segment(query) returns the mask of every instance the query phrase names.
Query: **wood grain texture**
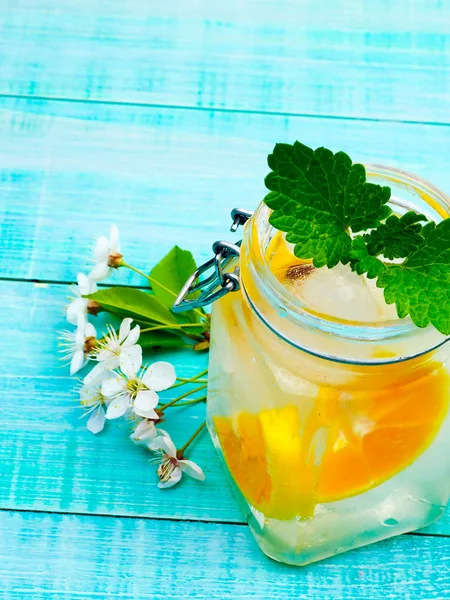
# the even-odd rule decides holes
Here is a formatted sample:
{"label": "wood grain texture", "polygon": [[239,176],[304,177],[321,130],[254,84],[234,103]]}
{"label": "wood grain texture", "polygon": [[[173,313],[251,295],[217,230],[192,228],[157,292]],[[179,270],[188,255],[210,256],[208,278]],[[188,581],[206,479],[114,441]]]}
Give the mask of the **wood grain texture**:
{"label": "wood grain texture", "polygon": [[[192,458],[201,464],[208,479],[203,483],[187,480],[171,491],[161,491],[156,487],[157,479],[148,451],[136,447],[128,440],[129,424],[110,422],[102,434],[94,436],[86,430],[74,389],[78,384],[59,363],[56,331],[67,327],[62,310],[68,290],[67,286],[46,286],[15,282],[0,282],[0,339],[4,341],[0,358],[0,424],[0,508],[40,510],[185,519],[242,523],[243,519],[208,435],[204,434],[192,448]],[[204,414],[204,406],[188,409],[174,409],[163,426],[172,433],[176,444],[181,445],[197,427]],[[179,374],[192,375],[204,369],[207,357],[188,351],[156,355],[156,359],[168,359],[175,364]],[[450,514],[425,531],[450,535]],[[165,397],[172,398],[167,391]]]}
{"label": "wood grain texture", "polygon": [[[0,282],[0,303],[2,315],[0,322],[0,338],[4,340],[0,360],[0,375],[2,383],[0,390],[0,462],[2,475],[0,479],[0,507],[12,508],[195,519],[243,521],[211,443],[205,432],[193,446],[191,458],[201,463],[208,479],[204,482],[187,481],[168,493],[158,489],[155,465],[149,464],[150,452],[129,442],[130,424],[124,421],[107,423],[105,431],[95,437],[87,431],[75,390],[79,384],[76,378],[70,378],[58,359],[57,330],[67,328],[62,311],[68,290],[66,286],[36,286],[32,284]],[[183,408],[168,410],[165,428],[171,432],[176,443],[181,446],[197,428],[204,416],[204,404],[189,409]],[[171,360],[180,376],[191,376],[204,369],[207,356],[186,352],[157,353],[152,360]],[[160,395],[170,401],[174,393],[166,392]]]}
{"label": "wood grain texture", "polygon": [[147,521],[132,519],[26,514],[2,512],[0,516],[0,581],[4,600],[71,600],[75,598],[170,599],[197,598],[207,600],[220,599],[285,600],[289,598],[319,598],[323,600],[363,599],[440,600],[450,597],[450,539],[404,536],[348,553],[308,567],[296,568],[276,563],[261,554],[246,528],[235,525]]}
{"label": "wood grain texture", "polygon": [[[126,259],[144,269],[152,265],[176,243],[191,249],[199,261],[209,258],[213,241],[234,236],[228,232],[230,210],[235,206],[255,207],[265,195],[263,180],[267,170],[267,156],[276,141],[292,141],[297,138],[313,146],[326,145],[336,150],[345,149],[356,160],[399,166],[428,178],[439,186],[450,190],[448,163],[450,140],[448,127],[260,115],[85,104],[81,103],[2,99],[0,103],[0,275],[4,277],[65,281],[74,281],[77,272],[88,267],[88,247],[94,237],[108,231],[111,222],[117,222],[121,228]],[[122,277],[121,281],[143,283],[138,276]]]}
{"label": "wood grain texture", "polygon": [[[89,267],[87,249],[92,239],[117,222],[121,227],[126,259],[147,270],[175,243],[193,250],[198,261],[209,258],[211,242],[227,236],[230,209],[238,204],[253,208],[263,198],[267,156],[275,141],[301,140],[309,144],[347,150],[357,160],[388,163],[414,171],[449,190],[450,6],[439,0],[379,0],[369,3],[347,0],[338,3],[289,0],[174,1],[163,3],[150,0],[4,0],[0,16],[0,278],[69,282]],[[207,434],[193,445],[191,457],[205,469],[206,482],[185,481],[169,492],[160,491],[148,453],[128,442],[129,425],[112,423],[97,437],[86,431],[73,387],[76,383],[58,361],[55,331],[66,327],[62,311],[69,286],[0,280],[0,510],[0,596],[8,600],[72,600],[77,598],[166,599],[202,598],[206,600],[316,598],[320,600],[378,598],[410,600],[450,598],[450,530],[450,515],[418,535],[403,536],[300,570],[277,564],[262,556],[244,523]],[[203,419],[204,405],[191,410],[178,409],[165,425],[180,446]],[[185,352],[156,355],[173,361],[179,374],[194,374],[205,366],[207,357]],[[139,277],[119,271],[112,282],[141,284]]]}
{"label": "wood grain texture", "polygon": [[232,0],[224,2],[174,0],[165,3],[145,0],[65,0],[56,6],[54,0],[3,0],[6,5],[0,18],[0,93],[13,94],[227,109],[440,122],[449,122],[450,65],[450,7],[448,2],[411,0],[364,2],[345,0],[338,3],[312,0],[262,0]]}

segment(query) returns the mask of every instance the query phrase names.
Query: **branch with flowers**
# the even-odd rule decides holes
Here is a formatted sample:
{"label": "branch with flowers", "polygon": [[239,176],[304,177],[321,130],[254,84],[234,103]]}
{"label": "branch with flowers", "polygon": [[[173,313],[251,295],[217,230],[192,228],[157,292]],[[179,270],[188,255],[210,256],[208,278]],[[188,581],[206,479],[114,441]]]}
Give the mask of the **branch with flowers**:
{"label": "branch with flowers", "polygon": [[[143,352],[163,348],[188,348],[194,351],[203,351],[209,348],[210,319],[203,309],[196,309],[177,315],[171,311],[174,300],[188,277],[197,268],[191,252],[175,246],[148,274],[125,261],[120,249],[119,230],[112,225],[109,238],[101,235],[93,250],[94,266],[88,275],[82,273],[78,274],[74,295],[66,309],[67,321],[76,329],[61,332],[60,341],[63,358],[70,364],[70,374],[74,375],[90,363],[95,364],[85,376],[79,389],[80,401],[87,419],[87,429],[94,434],[101,432],[108,420],[127,418],[133,424],[132,441],[149,449],[153,455],[152,462],[158,463],[159,488],[168,488],[179,482],[183,473],[196,479],[204,480],[204,474],[200,467],[186,458],[186,451],[205,427],[204,421],[182,447],[177,449],[168,432],[159,427],[159,423],[166,420],[166,411],[173,408],[192,406],[206,401],[207,369],[191,378],[178,377],[172,364],[162,360],[143,366]],[[106,281],[117,269],[127,269],[139,274],[145,283],[145,289],[120,286],[98,288],[98,283]],[[106,313],[111,320],[99,336],[92,322],[101,313]],[[185,391],[166,403],[162,403],[158,393],[179,388]]]}

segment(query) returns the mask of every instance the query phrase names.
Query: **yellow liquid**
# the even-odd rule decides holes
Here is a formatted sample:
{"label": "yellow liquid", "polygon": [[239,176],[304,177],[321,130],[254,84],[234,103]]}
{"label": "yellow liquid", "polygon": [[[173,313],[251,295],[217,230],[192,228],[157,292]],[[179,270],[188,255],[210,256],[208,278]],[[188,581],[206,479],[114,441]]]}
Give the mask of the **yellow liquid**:
{"label": "yellow liquid", "polygon": [[[227,466],[236,484],[247,501],[267,518],[282,520],[312,518],[317,505],[354,497],[378,486],[412,464],[433,442],[448,412],[450,381],[447,369],[439,362],[420,358],[395,364],[355,368],[347,365],[332,366],[326,361],[307,356],[278,339],[257,320],[241,295],[232,294],[222,299],[214,314],[217,326],[213,336],[222,348],[220,358],[225,357],[231,375],[224,385],[228,397],[212,410],[212,422]],[[273,273],[284,285],[301,285],[312,273],[312,265],[295,258],[279,234],[269,246],[266,257]],[[376,355],[388,357],[393,354],[387,348]],[[392,318],[392,307],[387,307],[385,316]],[[209,397],[216,394],[213,380]]]}

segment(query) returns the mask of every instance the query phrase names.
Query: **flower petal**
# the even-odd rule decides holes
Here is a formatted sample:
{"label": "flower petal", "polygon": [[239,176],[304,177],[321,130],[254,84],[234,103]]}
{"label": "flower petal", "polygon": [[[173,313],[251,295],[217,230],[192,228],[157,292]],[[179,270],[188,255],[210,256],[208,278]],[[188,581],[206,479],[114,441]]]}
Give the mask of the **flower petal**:
{"label": "flower petal", "polygon": [[170,439],[170,435],[164,430],[160,428],[156,428],[157,436],[169,437]]}
{"label": "flower petal", "polygon": [[84,354],[82,349],[80,350],[76,350],[71,360],[70,367],[70,375],[74,375],[76,373],[83,367],[85,363],[85,359]]}
{"label": "flower petal", "polygon": [[110,376],[108,372],[105,368],[103,363],[95,365],[92,370],[86,375],[83,381],[86,386],[92,386],[97,384],[103,381],[107,375]]}
{"label": "flower petal", "polygon": [[87,429],[94,434],[96,434],[103,430],[106,418],[104,408],[100,405],[97,410],[93,411],[87,423]]}
{"label": "flower petal", "polygon": [[96,355],[96,359],[100,362],[108,360],[112,358],[117,358],[117,366],[119,366],[120,362],[118,356],[114,354],[114,352],[108,348],[104,348],[99,351],[98,351]]}
{"label": "flower petal", "polygon": [[68,304],[67,308],[66,317],[68,322],[74,325],[77,325],[79,314],[86,314],[87,310],[88,300],[83,298],[77,298]]}
{"label": "flower petal", "polygon": [[96,244],[94,248],[93,253],[94,258],[98,263],[103,262],[107,263],[110,252],[110,241],[107,237],[102,235],[97,240]]}
{"label": "flower petal", "polygon": [[88,294],[89,294],[90,288],[90,283],[89,279],[85,274],[81,273],[80,272],[77,276],[77,280],[79,292],[81,296]]}
{"label": "flower petal", "polygon": [[158,420],[159,416],[154,409],[143,410],[134,408],[134,413],[141,417],[150,419],[154,420]]}
{"label": "flower petal", "polygon": [[113,224],[110,229],[110,254],[119,253],[120,253],[120,236],[118,227],[114,224]]}
{"label": "flower petal", "polygon": [[176,448],[170,436],[166,437],[162,436],[157,438],[149,445],[149,449],[154,450],[161,450],[169,456],[175,459],[176,455]]}
{"label": "flower petal", "polygon": [[98,289],[96,281],[89,277],[88,275],[89,283],[89,294],[95,293],[97,290]]}
{"label": "flower petal", "polygon": [[136,378],[136,376],[142,364],[142,348],[137,345],[132,347],[121,352],[120,357],[120,367],[123,373],[130,379]]}
{"label": "flower petal", "polygon": [[82,404],[86,406],[90,406],[93,404],[92,400],[96,397],[97,393],[97,390],[86,385],[83,385],[79,390],[80,400]]}
{"label": "flower petal", "polygon": [[81,312],[79,312],[77,316],[77,327],[83,335],[83,340],[84,338],[84,332],[88,322],[87,317],[87,313]]}
{"label": "flower petal", "polygon": [[172,364],[164,361],[158,361],[149,366],[142,378],[145,385],[149,388],[157,392],[167,389],[175,383],[176,379],[176,375],[175,370]]}
{"label": "flower petal", "polygon": [[147,411],[153,409],[157,406],[159,398],[155,392],[151,390],[145,391],[143,390],[138,392],[135,399],[134,404],[135,412],[136,410]]}
{"label": "flower petal", "polygon": [[120,394],[124,391],[124,381],[120,377],[114,376],[102,382],[101,391],[103,395],[109,397],[113,397]]}
{"label": "flower petal", "polygon": [[137,426],[133,432],[130,436],[131,440],[137,443],[147,443],[151,440],[155,438],[157,434],[157,430],[152,420],[144,418]]}
{"label": "flower petal", "polygon": [[93,268],[89,274],[89,279],[95,282],[99,282],[105,279],[109,276],[112,271],[108,266],[107,262],[100,262]]}
{"label": "flower petal", "polygon": [[120,365],[120,357],[118,356],[112,356],[112,357],[105,360],[101,361],[102,367],[103,365],[104,370],[109,371],[113,370],[119,367]]}
{"label": "flower petal", "polygon": [[84,333],[86,338],[87,337],[96,337],[96,330],[94,326],[90,323],[88,323],[90,322],[86,323]]}
{"label": "flower petal", "polygon": [[170,476],[166,481],[161,481],[158,483],[158,487],[162,489],[169,488],[175,485],[180,481],[182,476],[182,472],[180,468],[176,467],[175,467]]}
{"label": "flower petal", "polygon": [[122,320],[119,331],[119,343],[123,342],[130,332],[130,327],[133,320],[134,319],[128,318],[126,318]]}
{"label": "flower petal", "polygon": [[193,478],[201,481],[205,480],[205,476],[201,468],[194,462],[189,460],[184,459],[178,461],[179,466],[182,471],[188,475]]}
{"label": "flower petal", "polygon": [[127,411],[130,405],[130,397],[126,394],[122,394],[115,397],[109,405],[106,414],[106,418],[110,420],[118,418],[124,415]]}
{"label": "flower petal", "polygon": [[127,348],[132,346],[136,344],[139,338],[140,334],[140,326],[136,325],[131,331],[128,336],[124,341],[122,344],[122,348]]}

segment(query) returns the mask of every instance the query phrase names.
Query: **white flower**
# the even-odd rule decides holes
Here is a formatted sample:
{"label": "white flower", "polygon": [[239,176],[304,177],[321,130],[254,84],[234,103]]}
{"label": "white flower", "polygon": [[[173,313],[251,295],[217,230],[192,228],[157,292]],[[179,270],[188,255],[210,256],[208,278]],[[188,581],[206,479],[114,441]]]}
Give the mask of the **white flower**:
{"label": "white flower", "polygon": [[73,375],[79,371],[86,363],[91,356],[97,342],[96,337],[96,331],[93,325],[87,321],[83,316],[79,315],[77,328],[74,332],[64,331],[61,334],[61,344],[63,347],[63,359],[70,361],[70,374]]}
{"label": "white flower", "polygon": [[118,268],[122,255],[120,252],[120,247],[119,230],[115,225],[111,225],[109,240],[106,236],[100,236],[97,241],[93,252],[94,260],[97,263],[88,276],[94,281],[98,282],[107,278],[111,273],[113,268]]}
{"label": "white flower", "polygon": [[88,312],[88,308],[89,300],[81,296],[91,294],[97,291],[96,283],[82,273],[79,273],[77,277],[77,286],[74,286],[75,299],[74,297],[67,307],[67,312],[66,314],[68,322],[74,325],[78,325],[78,319],[80,315],[86,317]]}
{"label": "white flower", "polygon": [[87,429],[94,434],[98,433],[103,430],[105,422],[105,407],[109,403],[109,399],[104,396],[101,391],[101,381],[97,385],[91,386],[82,386],[80,390],[80,396],[81,404],[87,409],[84,416],[90,415],[87,424]]}
{"label": "white flower", "polygon": [[131,440],[138,444],[143,444],[147,445],[157,437],[160,436],[168,437],[169,435],[167,432],[155,426],[155,422],[159,419],[155,419],[144,418],[140,422],[136,427],[130,437]]}
{"label": "white flower", "polygon": [[99,342],[95,354],[95,359],[99,362],[84,379],[85,385],[90,385],[100,379],[104,371],[116,369],[120,366],[121,368],[130,357],[142,356],[142,348],[135,343],[139,340],[140,328],[138,324],[130,331],[130,326],[132,322],[132,318],[125,318],[120,325],[119,334],[108,324],[109,334],[105,336],[103,340]]}
{"label": "white flower", "polygon": [[149,449],[155,451],[160,455],[158,459],[160,463],[158,469],[158,475],[160,479],[157,487],[164,488],[168,488],[173,486],[180,481],[183,473],[203,482],[205,476],[202,470],[197,464],[192,461],[177,457],[177,450],[173,442],[169,436],[162,436],[157,438],[148,445]]}
{"label": "white flower", "polygon": [[171,387],[176,381],[175,369],[169,362],[157,362],[151,365],[138,376],[142,363],[142,354],[137,351],[126,353],[121,362],[121,372],[112,372],[111,377],[102,384],[102,393],[111,399],[106,415],[107,420],[122,417],[131,407],[136,415],[152,419],[160,418],[154,409],[160,401],[157,392]]}

